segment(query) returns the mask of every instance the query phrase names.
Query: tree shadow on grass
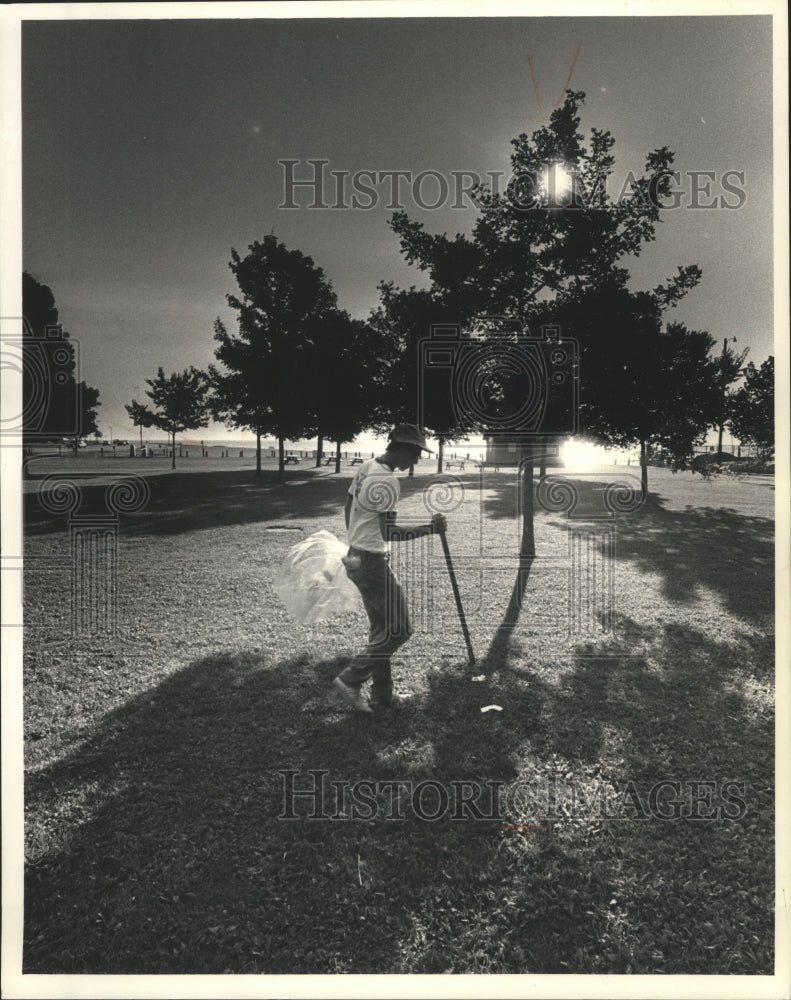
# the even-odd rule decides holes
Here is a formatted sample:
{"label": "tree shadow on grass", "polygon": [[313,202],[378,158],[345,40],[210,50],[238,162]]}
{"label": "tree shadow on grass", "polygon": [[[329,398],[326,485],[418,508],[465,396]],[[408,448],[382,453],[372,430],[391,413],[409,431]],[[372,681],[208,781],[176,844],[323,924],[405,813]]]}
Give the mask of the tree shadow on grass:
{"label": "tree shadow on grass", "polygon": [[[693,602],[702,586],[715,593],[723,600],[726,609],[738,617],[754,623],[767,623],[774,614],[774,523],[770,518],[750,515],[725,507],[688,507],[683,510],[670,509],[662,496],[650,492],[636,508],[615,514],[615,557],[618,562],[632,563],[643,572],[661,575],[663,593],[671,601],[682,604]],[[537,505],[536,518],[565,531],[588,520],[607,518],[609,511],[605,501],[607,477],[586,479],[562,479],[576,495],[574,505],[568,514],[545,512]],[[502,485],[494,498],[484,500],[484,508],[489,517],[516,517],[517,490],[512,483]]]}
{"label": "tree shadow on grass", "polygon": [[[201,659],[107,716],[76,752],[26,778],[27,808],[41,823],[28,830],[29,863],[26,875],[24,968],[27,973],[284,973],[397,971],[405,958],[403,942],[430,886],[445,892],[447,880],[435,866],[448,854],[430,825],[410,814],[389,823],[390,799],[371,820],[344,817],[331,781],[350,783],[362,778],[399,781],[426,774],[428,748],[437,724],[431,708],[419,703],[382,719],[355,715],[339,700],[329,684],[346,660],[317,661],[306,655],[268,664],[256,653],[243,652]],[[297,795],[298,819],[288,819],[285,795],[289,772],[296,772],[295,789],[311,787],[311,771],[327,772],[323,801]],[[360,949],[360,920],[375,926],[375,936]],[[415,901],[415,885],[424,887]]]}
{"label": "tree shadow on grass", "polygon": [[[464,972],[768,972],[771,955],[771,728],[746,680],[770,677],[772,645],[749,635],[723,644],[686,625],[652,630],[630,621],[618,622],[621,639],[579,646],[566,666],[530,662],[519,640],[516,590],[485,663],[486,684],[473,684],[460,664],[430,673],[427,692],[384,721],[358,718],[330,699],[329,683],[341,664],[300,657],[269,664],[250,652],[204,658],[108,716],[78,751],[28,778],[29,805],[42,819],[31,834],[31,864],[27,875],[25,968],[27,972],[441,972],[465,954]],[[589,794],[598,782],[638,781],[643,794],[655,778],[746,781],[747,824],[604,824],[552,820],[547,831],[510,830],[520,814],[459,823],[424,820],[407,810],[404,821],[346,821],[328,784],[326,819],[282,821],[284,771],[295,771],[302,789],[312,768],[342,783],[365,777],[377,780],[574,781]],[[694,547],[684,524],[702,525],[701,512],[671,512],[658,499],[642,526],[657,530],[644,538],[636,511],[632,539],[619,519],[617,558],[638,560],[684,602],[691,580],[724,595],[743,618],[743,593],[682,551],[683,569],[655,561],[667,536]],[[734,551],[767,557],[762,520],[734,515]],[[203,514],[211,525],[263,520],[252,503],[221,518],[226,494],[220,481]],[[168,511],[178,532],[180,503],[189,509],[193,473]],[[361,919],[376,930],[360,948]],[[694,549],[701,564],[712,557],[711,544]],[[491,702],[504,711],[480,712]]]}
{"label": "tree shadow on grass", "polygon": [[[291,478],[283,484],[277,482],[277,472],[264,471],[259,479],[244,471],[175,473],[144,477],[150,491],[150,498],[137,513],[120,515],[124,536],[172,535],[205,529],[270,521],[292,521],[341,513],[347,485],[326,475],[301,479]],[[42,506],[38,493],[27,493],[24,499],[25,534],[38,535],[63,531],[66,514],[51,514]],[[64,475],[52,481],[73,479],[81,491],[80,506],[74,513],[81,517],[88,515],[101,516],[113,512],[108,504],[107,484],[82,484],[81,478]]]}
{"label": "tree shadow on grass", "polygon": [[[279,483],[277,471],[265,470],[256,478],[248,469],[210,472],[172,472],[147,476],[134,474],[147,483],[151,495],[136,512],[121,515],[122,533],[127,537],[174,535],[211,528],[266,522],[291,522],[336,514],[341,516],[351,475],[343,477],[312,472],[307,476],[289,472],[284,483]],[[34,477],[40,480],[50,479],[46,492],[51,495],[58,482],[72,481],[80,490],[79,506],[73,513],[80,517],[106,515],[114,511],[108,504],[107,486],[130,478],[130,474],[116,476],[65,473]],[[24,495],[24,516],[25,534],[30,536],[63,532],[67,514],[53,513],[42,505],[38,492],[30,492]],[[429,488],[433,481],[427,477],[405,478],[400,479],[402,499],[407,500]]]}
{"label": "tree shadow on grass", "polygon": [[[334,697],[329,684],[344,660],[318,662],[305,655],[268,665],[252,652],[201,659],[111,714],[74,754],[27,777],[27,809],[42,820],[28,835],[29,864],[26,875],[24,968],[26,973],[296,973],[416,971],[435,971],[436,952],[422,948],[419,928],[449,891],[448,870],[462,876],[473,890],[495,844],[487,824],[471,824],[462,839],[462,856],[454,856],[455,835],[413,813],[409,797],[384,795],[377,815],[350,822],[331,782],[347,785],[359,779],[401,783],[449,773],[442,762],[432,763],[431,743],[454,733],[454,719],[437,714],[433,699],[419,700],[381,719],[355,715]],[[492,776],[514,775],[507,755],[498,759],[494,742],[487,757]],[[289,780],[299,792],[315,788],[311,772],[325,775],[323,795],[285,798]],[[360,931],[368,920],[375,932],[360,949]]]}
{"label": "tree shadow on grass", "polygon": [[[691,628],[668,628],[654,633],[626,621],[621,633],[650,643],[652,662],[623,641],[579,646],[568,669],[553,679],[512,640],[482,686],[458,663],[429,673],[426,693],[381,719],[353,715],[330,691],[343,660],[319,661],[305,654],[270,664],[248,651],[201,658],[109,715],[74,753],[27,777],[27,815],[41,818],[29,831],[24,968],[27,973],[222,973],[441,972],[453,967],[463,972],[768,972],[772,929],[767,902],[753,907],[742,891],[771,900],[770,725],[756,714],[740,679],[760,650],[717,643]],[[479,800],[483,817],[462,809],[461,822],[442,814],[435,822],[431,789],[416,816],[413,798],[384,795],[378,810],[353,816],[344,789],[361,778],[385,782],[521,782],[529,787],[571,774],[579,783],[633,779],[643,794],[656,778],[733,778],[747,781],[746,801],[761,822],[736,842],[725,825],[594,823],[529,816]],[[285,790],[311,791],[324,774],[323,796],[297,795],[291,820]],[[753,934],[766,943],[761,954],[728,947]],[[524,817],[543,826],[540,830],[513,829]],[[623,917],[614,921],[611,900],[616,892]],[[499,703],[503,712],[480,712],[488,703]]]}
{"label": "tree shadow on grass", "polygon": [[[511,800],[498,854],[487,861],[481,876],[489,888],[498,939],[506,944],[506,972],[524,955],[522,968],[538,973],[769,973],[773,963],[773,727],[770,694],[752,683],[771,669],[771,646],[746,634],[733,644],[716,642],[695,628],[671,625],[653,631],[627,619],[618,623],[623,639],[578,645],[568,669],[547,670],[544,664],[526,661],[517,641],[511,643],[483,686],[450,671],[433,676],[429,703],[441,705],[454,721],[453,728],[439,726],[433,748],[436,770],[468,779],[495,776],[520,791]],[[509,892],[503,890],[503,859],[509,859]],[[457,928],[472,949],[479,945],[467,928]],[[481,709],[493,702],[503,710],[484,714]],[[640,643],[648,652],[633,652]]]}
{"label": "tree shadow on grass", "polygon": [[510,659],[514,642],[514,634],[518,624],[534,560],[530,558],[520,559],[514,584],[503,618],[493,637],[488,650],[480,662],[480,669],[486,677]]}
{"label": "tree shadow on grass", "polygon": [[25,970],[38,972],[123,973],[258,971],[307,971],[294,966],[295,938],[306,911],[325,923],[329,944],[314,961],[326,971],[348,928],[338,928],[337,896],[318,891],[336,878],[353,886],[353,871],[335,847],[322,857],[322,840],[337,846],[337,838],[326,822],[297,825],[276,820],[283,810],[281,769],[306,770],[330,766],[337,774],[356,774],[366,769],[366,720],[351,716],[329,698],[329,678],[337,663],[318,668],[304,656],[269,665],[254,653],[206,657],[111,714],[75,754],[27,778],[28,805],[47,814],[57,829],[65,808],[70,832],[48,850],[49,829],[43,830],[41,844],[32,843],[33,860],[27,873]]}
{"label": "tree shadow on grass", "polygon": [[671,600],[682,604],[694,601],[699,587],[705,587],[721,597],[727,610],[738,617],[757,623],[771,620],[774,613],[774,523],[768,518],[746,515],[729,509],[705,508],[676,511],[665,509],[660,498],[649,496],[642,510],[618,519],[615,551],[616,559],[635,563],[640,570],[662,574],[664,594]]}

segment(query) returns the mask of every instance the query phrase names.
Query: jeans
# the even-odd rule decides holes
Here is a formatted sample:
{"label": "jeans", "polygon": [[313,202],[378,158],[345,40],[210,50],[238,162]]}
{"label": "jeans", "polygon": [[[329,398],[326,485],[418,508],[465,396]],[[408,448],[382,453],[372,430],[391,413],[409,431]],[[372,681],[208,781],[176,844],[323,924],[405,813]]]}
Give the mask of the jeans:
{"label": "jeans", "polygon": [[363,651],[354,658],[339,676],[347,684],[358,686],[372,678],[372,696],[375,700],[388,701],[392,696],[391,657],[396,650],[410,639],[413,632],[404,593],[389,565],[389,554],[356,549],[352,547],[347,555],[360,558],[359,568],[345,568],[348,575],[360,592],[370,624],[369,640]]}

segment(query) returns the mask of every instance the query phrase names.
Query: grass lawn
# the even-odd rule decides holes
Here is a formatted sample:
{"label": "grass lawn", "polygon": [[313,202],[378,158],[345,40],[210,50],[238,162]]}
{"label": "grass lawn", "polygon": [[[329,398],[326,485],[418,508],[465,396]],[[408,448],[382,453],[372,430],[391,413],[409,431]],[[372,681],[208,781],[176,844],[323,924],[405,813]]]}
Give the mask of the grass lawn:
{"label": "grass lawn", "polygon": [[[424,468],[402,483],[401,520],[427,521],[429,509],[448,509],[450,545],[479,662],[469,666],[438,540],[399,546],[397,563],[411,598],[417,633],[394,663],[403,705],[386,717],[357,717],[331,693],[331,679],[362,642],[368,622],[353,611],[310,627],[291,621],[272,590],[272,580],[292,543],[323,527],[343,537],[342,502],[351,470],[295,468],[281,486],[270,467],[257,482],[247,462],[184,462],[171,474],[164,462],[118,461],[108,467],[66,459],[36,465],[26,488],[25,790],[27,851],[24,970],[28,973],[772,973],[774,956],[773,485],[768,477],[714,480],[651,469],[647,502],[608,521],[603,486],[626,469],[572,478],[578,501],[570,516],[558,502],[536,512],[537,559],[531,565],[520,612],[512,597],[517,573],[516,481],[512,473],[458,474],[446,488]],[[145,476],[151,495],[142,511],[121,515],[117,549],[117,637],[70,634],[70,596],[72,584],[68,519],[41,507],[38,476],[61,469],[82,488],[81,514],[104,511],[109,472]],[[444,811],[435,785],[416,808],[409,792],[426,779],[456,790],[463,781],[503,790],[499,809]],[[320,818],[308,819],[311,800],[297,800],[296,819],[282,819],[287,770],[300,789],[310,786],[309,770],[326,772]],[[359,778],[375,783],[367,813],[343,796]],[[615,542],[612,563],[603,564],[596,542],[603,532]],[[104,552],[93,566],[98,581],[112,555]]]}

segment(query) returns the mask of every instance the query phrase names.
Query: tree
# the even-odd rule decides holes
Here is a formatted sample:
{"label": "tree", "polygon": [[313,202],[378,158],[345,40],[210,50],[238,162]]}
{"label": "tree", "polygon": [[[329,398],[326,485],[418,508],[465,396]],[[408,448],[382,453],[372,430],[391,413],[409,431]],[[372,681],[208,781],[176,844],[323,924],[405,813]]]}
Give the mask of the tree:
{"label": "tree", "polygon": [[757,368],[751,361],[744,370],[744,384],[734,394],[730,417],[730,428],[740,441],[754,445],[762,457],[770,456],[774,449],[774,359],[772,355]]}
{"label": "tree", "polygon": [[[660,336],[657,363],[659,402],[647,443],[667,457],[673,470],[688,468],[694,457],[694,446],[703,442],[719,400],[716,360],[710,356],[715,342],[708,332],[688,329],[683,323],[668,323]],[[648,486],[644,480],[644,491]]]}
{"label": "tree", "polygon": [[581,347],[581,423],[586,433],[605,446],[623,447],[640,446],[643,490],[647,485],[645,467],[647,441],[655,425],[655,411],[663,394],[659,386],[650,382],[659,369],[659,339],[661,331],[661,313],[657,303],[648,292],[632,293],[618,279],[603,283],[598,289],[587,289],[559,304],[558,311],[559,322],[579,340]]}
{"label": "tree", "polygon": [[708,354],[715,343],[708,333],[688,330],[682,323],[670,323],[662,328],[662,298],[654,292],[631,292],[615,280],[564,301],[556,311],[561,324],[579,339],[581,346],[581,420],[586,433],[605,445],[620,447],[640,447],[641,488],[644,496],[648,487],[648,457],[651,450],[661,451],[676,469],[685,467],[693,456],[694,446],[705,434],[717,406],[716,366]]}
{"label": "tree", "polygon": [[142,426],[153,426],[165,431],[171,436],[172,458],[172,469],[176,468],[176,435],[186,430],[207,426],[210,412],[208,399],[210,388],[209,378],[205,373],[191,366],[183,371],[166,376],[162,367],[158,368],[156,379],[145,379],[150,388],[146,393],[156,409],[152,409],[134,400],[125,407],[130,417]]}
{"label": "tree", "polygon": [[52,290],[25,271],[23,275],[23,311],[26,322],[23,333],[23,436],[26,441],[70,437],[76,456],[80,439],[97,431],[97,408],[100,404],[98,390],[75,378],[78,367],[78,356],[75,344],[59,322],[59,316]]}
{"label": "tree", "polygon": [[302,384],[305,404],[310,410],[319,435],[317,447],[317,466],[320,462],[324,437],[336,445],[335,472],[340,473],[341,446],[372,425],[377,403],[384,389],[383,369],[381,358],[382,341],[373,328],[362,320],[352,320],[346,312],[335,309],[308,321],[304,330],[308,346]]}
{"label": "tree", "polygon": [[722,354],[716,360],[717,375],[719,387],[718,404],[715,411],[716,416],[714,425],[718,428],[718,457],[722,455],[722,448],[724,429],[730,420],[733,410],[734,392],[729,388],[743,375],[743,365],[748,353],[748,348],[738,353],[732,348],[728,348],[728,338],[724,338]]}
{"label": "tree", "polygon": [[307,324],[336,308],[336,297],[321,268],[298,250],[290,251],[272,235],[252,244],[244,259],[232,247],[229,266],[239,286],[240,296],[226,295],[228,303],[237,313],[238,335],[231,335],[219,319],[215,322],[216,357],[223,367],[210,369],[215,414],[232,426],[248,428],[257,435],[257,462],[256,475],[260,475],[261,436],[271,434],[277,438],[279,447],[279,479],[283,479],[285,462],[284,441],[312,435],[316,430],[316,416],[300,388],[305,384],[305,373],[309,370],[311,345],[306,335]]}
{"label": "tree", "polygon": [[262,398],[263,381],[259,373],[261,362],[256,363],[251,351],[247,351],[230,336],[224,325],[218,318],[214,323],[215,339],[221,343],[215,352],[215,356],[229,359],[224,362],[228,367],[225,372],[210,364],[208,372],[211,387],[210,406],[214,419],[225,423],[229,427],[249,430],[256,434],[256,476],[261,475],[261,437],[266,431],[271,415],[270,404]]}
{"label": "tree", "polygon": [[446,384],[438,390],[431,382],[432,371],[423,364],[426,349],[430,346],[432,328],[444,324],[451,328],[456,320],[455,313],[429,290],[399,289],[390,281],[379,284],[380,304],[371,314],[370,322],[378,337],[382,375],[374,421],[376,428],[382,432],[396,424],[405,422],[417,424],[439,443],[437,472],[442,473],[445,444],[466,437],[470,430],[460,424],[446,373],[436,373]]}
{"label": "tree", "polygon": [[[559,304],[596,291],[604,285],[626,287],[628,272],[621,264],[626,257],[639,255],[644,244],[654,239],[663,198],[670,193],[673,153],[664,146],[648,154],[642,176],[630,175],[629,189],[613,197],[605,185],[614,165],[612,134],[593,127],[589,145],[583,145],[578,109],[584,101],[584,93],[568,91],[563,105],[552,114],[548,126],[512,139],[512,179],[504,193],[479,185],[473,192],[481,211],[471,237],[427,234],[421,223],[411,222],[405,213],[395,213],[391,222],[407,261],[429,274],[432,294],[447,306],[464,328],[483,315],[506,317],[534,327]],[[670,306],[698,282],[701,273],[695,265],[681,269],[667,284],[655,290],[656,299]],[[528,436],[523,452],[524,498],[533,497],[533,448]],[[524,509],[521,557],[531,558],[534,554],[532,515]],[[545,434],[568,429],[546,426],[540,429]]]}
{"label": "tree", "polygon": [[79,440],[98,433],[98,415],[97,408],[99,404],[99,390],[89,386],[83,381],[75,388],[79,404],[76,409],[77,413],[77,432],[74,439],[75,456],[77,452]]}
{"label": "tree", "polygon": [[146,411],[145,407],[134,401],[125,407],[129,415],[132,419],[134,426],[140,427],[140,439],[142,448],[142,427],[149,426],[146,422]]}

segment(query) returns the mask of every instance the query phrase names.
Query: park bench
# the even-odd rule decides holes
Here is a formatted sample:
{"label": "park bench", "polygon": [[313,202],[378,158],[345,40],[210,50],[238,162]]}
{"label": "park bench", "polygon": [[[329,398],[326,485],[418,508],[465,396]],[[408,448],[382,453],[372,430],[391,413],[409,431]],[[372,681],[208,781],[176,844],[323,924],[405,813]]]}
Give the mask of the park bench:
{"label": "park bench", "polygon": [[456,467],[463,471],[465,470],[465,460],[446,460],[444,464],[447,469],[449,469],[455,466]]}
{"label": "park bench", "polygon": [[353,466],[359,464],[363,464],[364,460],[364,459],[358,457],[356,458],[352,458],[349,463]]}
{"label": "park bench", "polygon": [[292,464],[300,464],[300,459],[296,456],[286,456],[284,462],[285,465]]}
{"label": "park bench", "polygon": [[489,463],[481,461],[475,463],[475,467],[481,469],[489,468],[496,472],[499,472],[499,463]]}
{"label": "park bench", "polygon": [[335,457],[327,457],[329,458],[325,458],[323,464],[326,466],[333,465],[337,462]]}

